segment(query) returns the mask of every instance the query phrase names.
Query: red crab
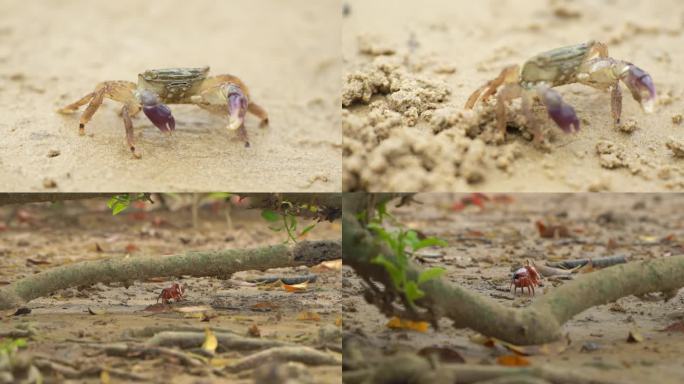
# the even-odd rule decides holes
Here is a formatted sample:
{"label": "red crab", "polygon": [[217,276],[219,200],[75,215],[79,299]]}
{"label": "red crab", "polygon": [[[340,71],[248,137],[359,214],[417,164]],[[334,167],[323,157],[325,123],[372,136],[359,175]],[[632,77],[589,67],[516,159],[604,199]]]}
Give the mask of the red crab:
{"label": "red crab", "polygon": [[458,201],[454,202],[451,208],[454,211],[459,212],[463,210],[468,206],[476,206],[480,208],[480,210],[484,210],[485,206],[485,202],[491,200],[487,195],[480,193],[473,193],[462,198]]}
{"label": "red crab", "polygon": [[163,304],[168,304],[171,299],[177,302],[183,299],[184,288],[181,284],[175,283],[171,287],[162,289],[160,294],[157,299],[157,303],[161,298]]}
{"label": "red crab", "polygon": [[528,262],[527,265],[520,268],[513,273],[511,284],[511,287],[514,287],[514,295],[519,287],[521,288],[521,293],[524,293],[524,288],[527,287],[528,289],[528,294],[534,295],[534,287],[540,285],[540,276],[536,269]]}

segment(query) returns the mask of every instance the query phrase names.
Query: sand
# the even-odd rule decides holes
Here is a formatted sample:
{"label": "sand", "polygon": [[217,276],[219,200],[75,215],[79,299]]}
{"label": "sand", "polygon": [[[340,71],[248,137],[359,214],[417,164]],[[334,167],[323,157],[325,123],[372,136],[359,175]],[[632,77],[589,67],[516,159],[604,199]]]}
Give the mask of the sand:
{"label": "sand", "polygon": [[[671,191],[684,189],[682,102],[684,74],[678,69],[683,61],[684,4],[674,0],[645,1],[619,0],[602,2],[543,0],[522,2],[506,1],[362,1],[348,0],[343,21],[343,41],[344,81],[342,94],[344,149],[344,190],[405,191]],[[583,127],[578,134],[565,134],[555,126],[541,106],[535,107],[535,114],[542,123],[547,142],[542,146],[533,145],[524,118],[519,113],[519,100],[511,106],[506,140],[494,134],[495,117],[492,102],[466,112],[463,107],[469,94],[511,64],[521,64],[534,55],[558,47],[590,41],[597,40],[608,44],[610,56],[632,62],[652,75],[659,97],[654,114],[644,114],[623,85],[622,127],[614,127],[610,115],[610,94],[574,83],[557,89],[567,102],[574,107]]]}
{"label": "sand", "polygon": [[[341,140],[339,119],[341,15],[339,1],[267,0],[255,2],[227,1],[94,1],[76,0],[41,2],[7,0],[0,2],[0,126],[0,178],[2,191],[200,191],[223,190],[260,191],[340,191],[341,182]],[[198,67],[211,65],[213,74],[231,73],[240,77],[249,86],[253,99],[270,113],[270,127],[261,129],[257,118],[248,115],[246,125],[252,148],[247,148],[225,129],[227,119],[192,106],[171,105],[176,121],[176,134],[168,139],[141,114],[133,122],[143,159],[135,161],[126,147],[119,103],[107,100],[91,121],[84,137],[78,135],[78,115],[62,116],[54,111],[92,91],[98,82],[108,80],[136,81],[138,73],[148,69],[174,67]]]}

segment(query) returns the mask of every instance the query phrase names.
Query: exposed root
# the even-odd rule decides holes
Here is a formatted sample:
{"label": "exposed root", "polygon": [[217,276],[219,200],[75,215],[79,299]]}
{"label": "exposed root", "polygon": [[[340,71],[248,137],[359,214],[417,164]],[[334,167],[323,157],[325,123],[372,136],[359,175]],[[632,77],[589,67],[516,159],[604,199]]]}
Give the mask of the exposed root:
{"label": "exposed root", "polygon": [[328,353],[322,352],[310,347],[300,346],[295,347],[276,347],[250,355],[239,360],[226,368],[228,370],[232,372],[239,372],[252,369],[263,364],[276,361],[281,362],[297,362],[309,365],[342,365],[342,356]]}
{"label": "exposed root", "polygon": [[[287,346],[291,346],[295,344],[281,341],[256,338],[237,335],[233,333],[215,332],[219,346],[219,351],[246,350],[251,350]],[[200,333],[192,332],[160,332],[147,341],[146,345],[150,346],[177,347],[185,349],[194,348],[200,348],[205,339],[204,332]]]}

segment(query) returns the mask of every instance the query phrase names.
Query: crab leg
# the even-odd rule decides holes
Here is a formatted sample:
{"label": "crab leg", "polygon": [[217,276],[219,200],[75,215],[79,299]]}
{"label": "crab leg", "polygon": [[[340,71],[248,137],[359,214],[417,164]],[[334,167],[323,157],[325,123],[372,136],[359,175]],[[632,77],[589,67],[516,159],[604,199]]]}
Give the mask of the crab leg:
{"label": "crab leg", "polygon": [[618,126],[620,123],[622,104],[622,93],[621,88],[619,83],[617,83],[612,87],[611,94],[611,113],[614,121],[614,125]]}
{"label": "crab leg", "polygon": [[93,97],[83,113],[80,118],[79,125],[79,134],[84,136],[85,132],[85,126],[91,119],[94,114],[101,105],[104,99],[105,92],[105,88],[103,87],[94,92]]}
{"label": "crab leg", "polygon": [[91,92],[86,95],[77,101],[62,108],[58,110],[59,113],[66,114],[70,114],[75,112],[79,108],[84,105],[90,102],[91,99],[95,96],[95,92]]}
{"label": "crab leg", "polygon": [[141,154],[137,153],[136,154],[134,138],[133,125],[131,120],[131,116],[138,112],[141,108],[136,105],[125,105],[122,109],[122,116],[124,123],[126,133],[127,143],[132,153],[135,158],[141,158]]}
{"label": "crab leg", "polygon": [[260,119],[261,121],[260,126],[264,127],[269,124],[269,120],[268,115],[265,109],[262,107],[253,102],[251,102],[248,106],[248,111]]}
{"label": "crab leg", "polygon": [[506,106],[507,102],[516,98],[520,97],[522,89],[517,83],[509,83],[504,86],[500,91],[497,96],[496,110],[497,120],[497,128],[503,137],[505,137],[506,131],[507,122],[506,111]]}

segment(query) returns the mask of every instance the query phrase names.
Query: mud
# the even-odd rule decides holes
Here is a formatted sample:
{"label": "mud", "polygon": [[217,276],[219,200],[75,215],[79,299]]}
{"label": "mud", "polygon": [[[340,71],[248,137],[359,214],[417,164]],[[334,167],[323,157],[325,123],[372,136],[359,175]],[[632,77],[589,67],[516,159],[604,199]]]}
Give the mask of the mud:
{"label": "mud", "polygon": [[[3,191],[66,191],[79,192],[148,190],[159,191],[205,191],[224,190],[257,191],[339,191],[341,183],[340,84],[340,48],[341,18],[338,1],[269,0],[247,5],[237,1],[220,2],[205,0],[190,3],[182,1],[144,2],[129,0],[116,2],[73,0],[43,3],[8,0],[0,3],[0,105],[0,178]],[[227,73],[239,76],[248,85],[253,100],[265,108],[270,116],[270,126],[260,129],[258,119],[248,114],[245,125],[252,145],[248,149],[227,128],[227,116],[215,115],[192,105],[170,105],[176,120],[176,134],[167,138],[142,113],[133,119],[136,140],[143,157],[136,162],[127,148],[120,104],[107,99],[86,128],[86,136],[78,136],[78,115],[64,116],[54,112],[92,91],[98,82],[109,80],[137,81],[137,74],[148,69],[175,67],[211,67],[210,76]]]}
{"label": "mud", "polygon": [[[60,291],[51,296],[29,301],[30,315],[12,316],[14,310],[0,313],[0,332],[31,328],[33,334],[24,353],[60,358],[80,367],[111,367],[153,378],[159,382],[190,383],[199,381],[216,382],[224,381],[252,383],[252,370],[223,377],[208,375],[206,370],[189,368],[170,358],[107,357],[98,352],[97,345],[128,340],[143,341],[149,336],[134,336],[146,327],[225,329],[246,336],[250,327],[256,326],[262,337],[316,347],[321,340],[321,332],[332,338],[326,342],[340,346],[339,328],[341,300],[339,271],[318,266],[240,272],[227,279],[169,277],[146,282],[136,282],[128,287],[118,284],[74,288]],[[169,209],[160,208],[159,203],[141,208],[133,208],[113,218],[102,199],[53,205],[41,204],[1,208],[0,255],[0,283],[6,284],[29,274],[70,263],[107,257],[174,254],[194,250],[255,247],[282,243],[286,237],[285,233],[270,231],[258,211],[233,208],[229,226],[224,205],[209,201],[200,209],[197,229],[193,228],[189,197],[178,201],[169,198]],[[303,293],[291,293],[278,286],[254,286],[246,281],[263,276],[298,276],[316,273],[317,279]],[[185,300],[162,310],[155,304],[161,289],[169,286],[178,281],[186,287]],[[342,367],[331,366],[305,367],[306,374],[322,383],[338,383]],[[307,240],[340,238],[339,223],[321,223],[308,234]],[[184,306],[210,306],[209,321],[202,321],[198,313],[178,313]],[[252,352],[227,351],[219,355],[229,363]],[[82,378],[80,382],[100,383],[99,375]],[[320,319],[300,319],[307,312],[315,313]],[[112,372],[112,382],[121,382]]]}
{"label": "mud", "polygon": [[[422,203],[389,210],[399,222],[428,236],[437,236],[449,242],[448,248],[418,251],[418,260],[426,267],[446,267],[445,279],[495,299],[504,306],[524,307],[566,281],[560,278],[544,278],[534,297],[510,292],[511,273],[527,260],[539,265],[554,261],[624,255],[629,260],[645,260],[682,254],[684,250],[684,203],[680,196],[644,194],[640,195],[612,194],[489,195],[483,209],[470,205],[457,212],[452,207],[465,195],[431,194],[416,194],[415,199]],[[549,365],[568,369],[593,378],[622,383],[680,383],[684,378],[681,356],[684,351],[684,335],[680,332],[662,332],[665,327],[684,319],[684,291],[680,291],[671,300],[664,302],[656,295],[639,299],[630,295],[613,303],[592,308],[576,316],[562,327],[571,344],[564,350],[549,348],[549,353],[526,357],[532,366]],[[454,329],[449,321],[441,321],[439,330],[431,328],[425,333],[389,329],[386,325],[388,319],[375,308],[364,301],[362,281],[346,266],[342,273],[344,331],[361,338],[372,348],[388,355],[400,351],[416,353],[424,347],[435,346],[452,349],[464,358],[466,364],[496,364],[497,356],[511,352],[486,347],[470,340],[476,333],[467,329]],[[538,220],[565,228],[567,237],[541,238],[534,223]],[[644,337],[640,343],[626,342],[631,330]]]}
{"label": "mud", "polygon": [[[433,0],[426,2],[347,1],[349,11],[343,22],[343,55],[345,79],[342,93],[343,159],[344,165],[343,184],[345,190],[398,191],[592,191],[599,185],[606,191],[668,191],[684,189],[684,167],[668,143],[681,141],[684,135],[680,122],[684,78],[675,67],[684,57],[680,44],[684,30],[684,7],[677,1],[619,1],[597,4],[587,1],[539,0],[525,3],[488,1],[478,2]],[[479,106],[472,112],[462,108],[470,93],[499,74],[508,65],[521,63],[540,52],[593,39],[606,42],[611,56],[632,62],[651,73],[659,96],[655,113],[646,115],[626,91],[623,100],[622,123],[614,128],[610,114],[610,94],[576,84],[557,88],[567,102],[574,106],[583,127],[578,134],[565,134],[554,125],[540,104],[533,109],[546,141],[535,146],[517,100],[509,108],[506,139],[495,128],[494,100]],[[597,144],[605,141],[622,148],[624,159],[616,161],[595,150]],[[392,10],[392,17],[385,17],[388,9]]]}

